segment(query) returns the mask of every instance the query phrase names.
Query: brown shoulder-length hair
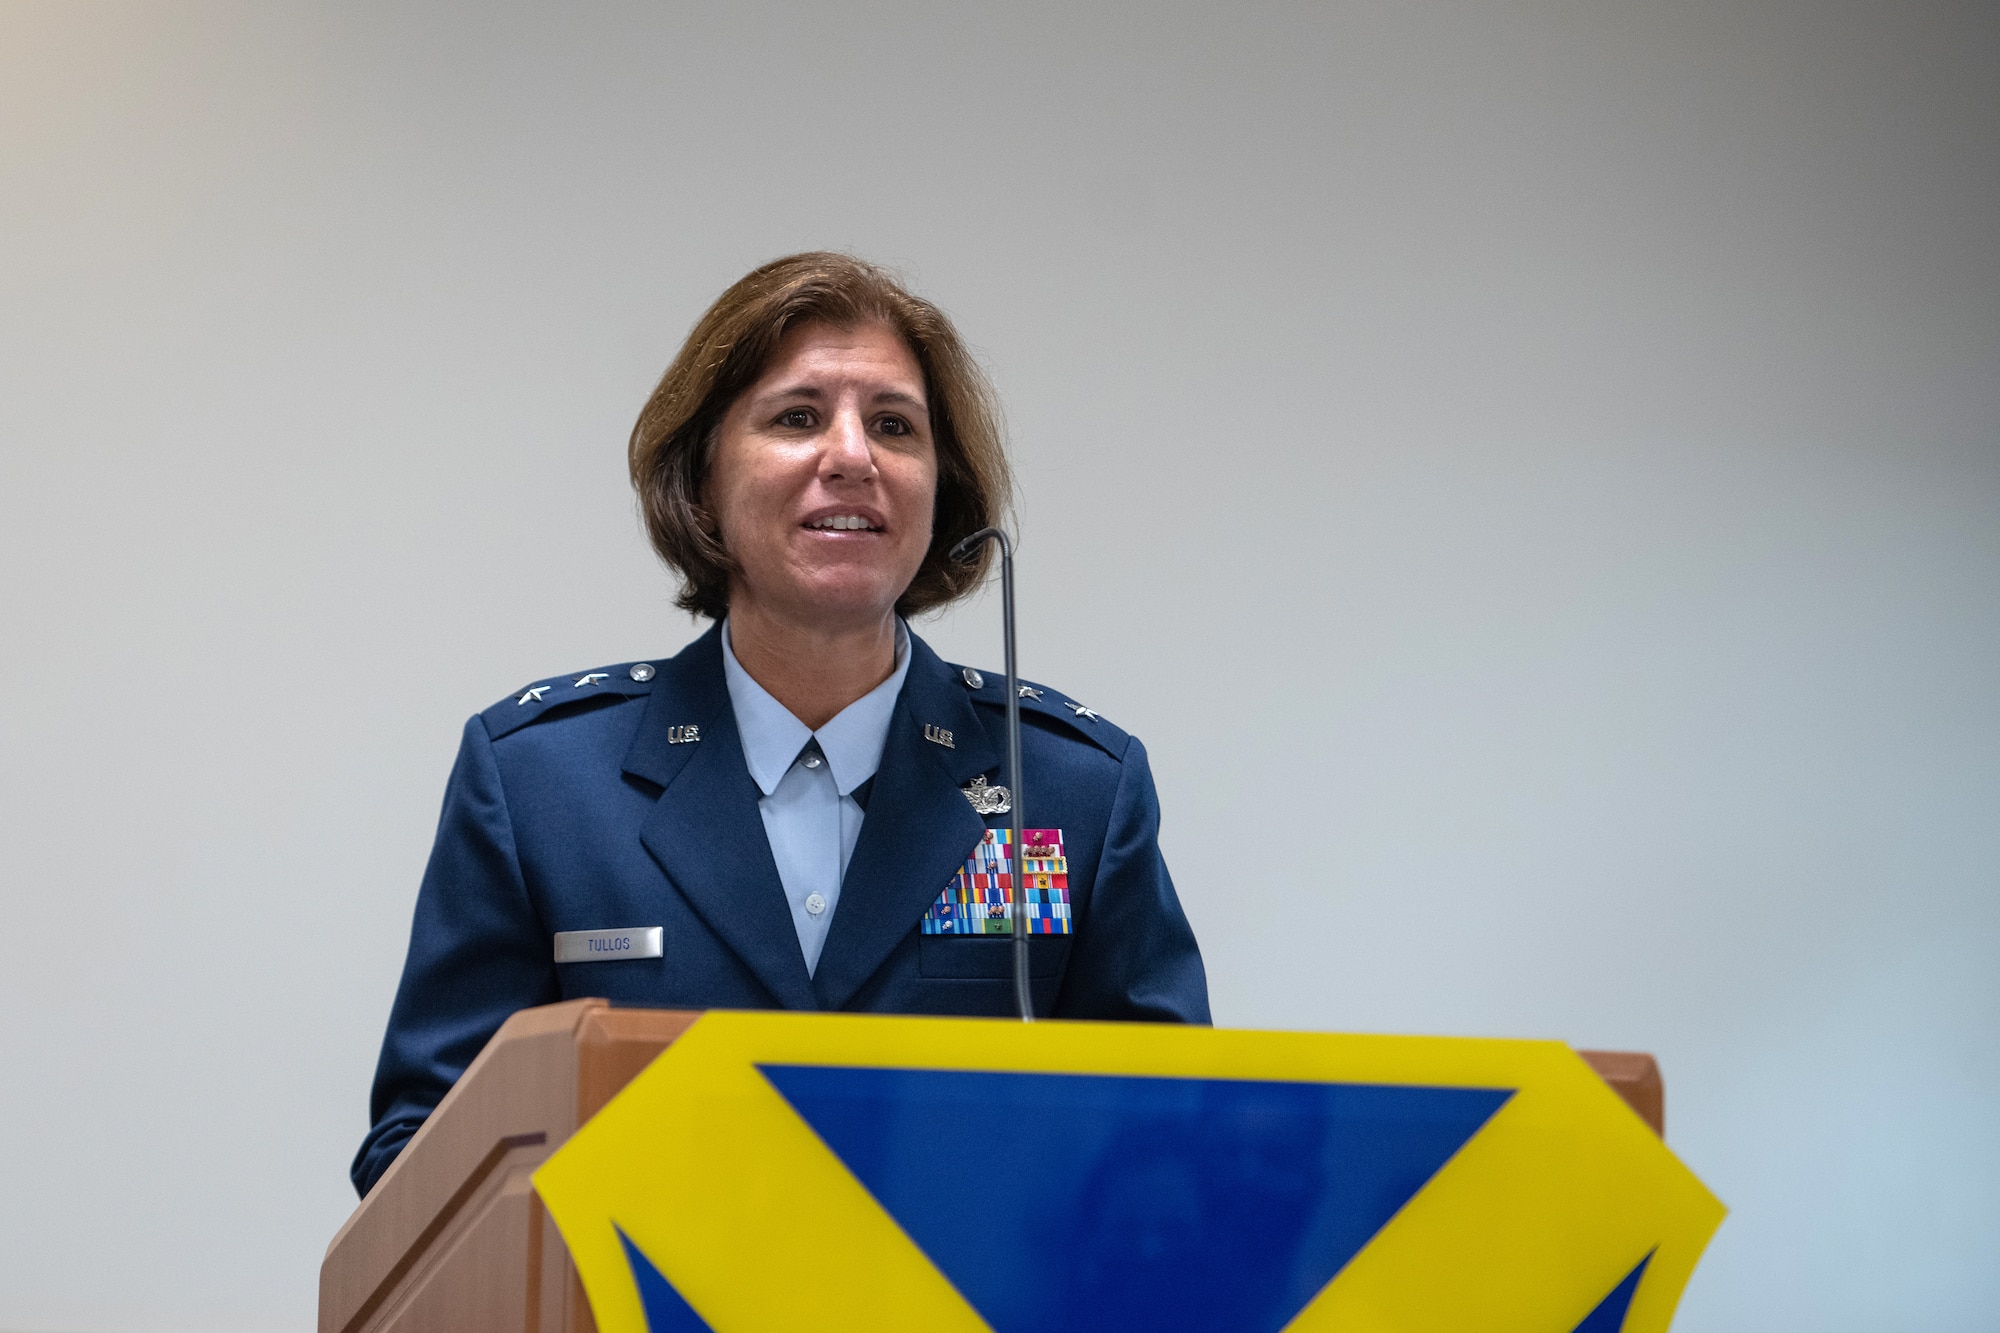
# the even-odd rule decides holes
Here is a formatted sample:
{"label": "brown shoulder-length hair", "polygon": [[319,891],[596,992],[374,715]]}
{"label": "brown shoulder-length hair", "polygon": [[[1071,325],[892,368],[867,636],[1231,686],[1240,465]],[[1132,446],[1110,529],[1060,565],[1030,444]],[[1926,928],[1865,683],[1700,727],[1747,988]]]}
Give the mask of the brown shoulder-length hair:
{"label": "brown shoulder-length hair", "polygon": [[936,306],[911,294],[888,272],[851,256],[810,251],[765,263],[731,286],[698,321],[640,413],[629,442],[629,469],[653,547],[685,581],[677,603],[685,610],[717,620],[727,613],[730,577],[738,567],[721,543],[718,524],[702,500],[718,428],[731,404],[764,373],[786,331],[820,321],[842,327],[880,321],[896,331],[909,346],[923,373],[938,470],[931,544],[917,573],[896,604],[897,612],[908,616],[946,604],[974,590],[987,571],[990,543],[982,546],[979,560],[959,565],[946,554],[961,538],[999,521],[1009,505],[1011,483],[993,391],[949,320]]}

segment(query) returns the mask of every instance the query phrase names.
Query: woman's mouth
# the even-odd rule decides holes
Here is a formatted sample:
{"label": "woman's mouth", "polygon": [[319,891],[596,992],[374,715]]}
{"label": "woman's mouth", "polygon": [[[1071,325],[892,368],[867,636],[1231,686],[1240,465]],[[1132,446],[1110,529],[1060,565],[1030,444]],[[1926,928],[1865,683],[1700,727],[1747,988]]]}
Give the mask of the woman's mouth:
{"label": "woman's mouth", "polygon": [[803,526],[811,530],[850,531],[882,531],[881,526],[871,523],[866,517],[856,514],[834,514],[823,516],[806,522]]}

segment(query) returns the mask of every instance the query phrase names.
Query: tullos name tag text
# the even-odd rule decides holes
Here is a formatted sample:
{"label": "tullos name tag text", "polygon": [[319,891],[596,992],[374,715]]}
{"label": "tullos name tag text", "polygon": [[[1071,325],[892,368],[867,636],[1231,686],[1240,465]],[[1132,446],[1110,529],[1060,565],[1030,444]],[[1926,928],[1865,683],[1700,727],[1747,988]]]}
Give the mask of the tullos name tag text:
{"label": "tullos name tag text", "polygon": [[663,957],[663,927],[649,927],[559,932],[554,935],[554,958],[557,963],[604,962]]}

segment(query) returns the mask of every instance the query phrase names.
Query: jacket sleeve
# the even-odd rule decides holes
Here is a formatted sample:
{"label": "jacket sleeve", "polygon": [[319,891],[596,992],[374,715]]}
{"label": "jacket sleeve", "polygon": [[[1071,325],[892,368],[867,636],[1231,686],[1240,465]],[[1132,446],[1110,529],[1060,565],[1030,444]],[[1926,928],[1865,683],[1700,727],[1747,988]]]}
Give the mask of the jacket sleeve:
{"label": "jacket sleeve", "polygon": [[1056,999],[1055,1016],[1083,1019],[1174,1021],[1205,1024],[1211,1021],[1203,962],[1158,846],[1159,806],[1146,752],[1136,737],[1128,739],[1100,862],[1081,920],[1063,988]]}
{"label": "jacket sleeve", "polygon": [[515,1010],[560,999],[550,939],[527,892],[515,845],[513,825],[489,735],[480,716],[469,719],[446,793],[435,843],[419,892],[406,962],[385,1035],[371,1094],[371,1127],[350,1169],[356,1191],[364,1196],[498,1028]]}

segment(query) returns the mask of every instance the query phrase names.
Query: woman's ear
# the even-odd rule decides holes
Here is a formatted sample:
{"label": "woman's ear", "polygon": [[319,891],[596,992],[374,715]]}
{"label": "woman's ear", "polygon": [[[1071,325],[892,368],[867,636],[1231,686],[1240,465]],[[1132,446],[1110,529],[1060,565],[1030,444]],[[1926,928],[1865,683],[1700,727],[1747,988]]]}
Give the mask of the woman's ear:
{"label": "woman's ear", "polygon": [[719,548],[722,543],[722,535],[718,518],[707,503],[705,494],[689,505],[690,517],[700,534]]}

